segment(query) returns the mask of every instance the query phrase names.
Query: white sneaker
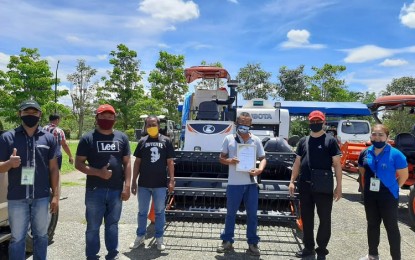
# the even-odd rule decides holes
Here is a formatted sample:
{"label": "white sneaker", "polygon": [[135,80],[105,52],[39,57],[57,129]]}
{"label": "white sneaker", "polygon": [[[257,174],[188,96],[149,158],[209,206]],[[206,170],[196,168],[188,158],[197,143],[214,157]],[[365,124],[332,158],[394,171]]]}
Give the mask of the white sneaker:
{"label": "white sneaker", "polygon": [[131,249],[135,249],[139,247],[140,245],[144,244],[145,238],[145,236],[137,236],[134,242],[129,245],[130,250]]}
{"label": "white sneaker", "polygon": [[359,259],[360,260],[380,260],[380,257],[377,255],[366,255],[366,256]]}
{"label": "white sneaker", "polygon": [[159,237],[161,238],[156,238],[157,248],[159,251],[163,251],[165,250],[165,246],[163,241],[163,237]]}

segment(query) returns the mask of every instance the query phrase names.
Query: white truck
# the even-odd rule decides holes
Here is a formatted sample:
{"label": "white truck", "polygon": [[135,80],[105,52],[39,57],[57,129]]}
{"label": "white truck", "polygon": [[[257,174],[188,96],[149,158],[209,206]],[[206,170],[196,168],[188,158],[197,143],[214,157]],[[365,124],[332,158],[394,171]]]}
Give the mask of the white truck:
{"label": "white truck", "polygon": [[344,144],[346,142],[366,142],[370,140],[371,131],[371,127],[369,121],[365,120],[358,120],[352,119],[348,120],[335,120],[327,121],[328,132],[333,131],[334,135],[337,135],[337,138],[340,144]]}

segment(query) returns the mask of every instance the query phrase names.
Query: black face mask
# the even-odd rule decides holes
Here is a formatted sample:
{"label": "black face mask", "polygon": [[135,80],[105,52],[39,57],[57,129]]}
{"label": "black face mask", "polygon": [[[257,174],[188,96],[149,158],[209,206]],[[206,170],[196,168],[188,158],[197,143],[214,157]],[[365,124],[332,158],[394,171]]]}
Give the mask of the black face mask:
{"label": "black face mask", "polygon": [[309,127],[312,132],[318,132],[322,130],[323,124],[324,123],[319,123],[315,124],[309,124]]}
{"label": "black face mask", "polygon": [[21,116],[21,119],[26,126],[30,128],[34,127],[35,126],[36,126],[39,121],[40,118],[36,116],[32,115],[24,115],[26,116]]}

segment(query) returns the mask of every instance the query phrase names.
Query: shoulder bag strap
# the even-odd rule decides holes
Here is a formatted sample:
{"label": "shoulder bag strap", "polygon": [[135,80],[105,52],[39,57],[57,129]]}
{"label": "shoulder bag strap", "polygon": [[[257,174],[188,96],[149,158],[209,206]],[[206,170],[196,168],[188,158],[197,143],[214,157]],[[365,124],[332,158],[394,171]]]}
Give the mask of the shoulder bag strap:
{"label": "shoulder bag strap", "polygon": [[310,170],[310,175],[312,172],[310,165],[309,151],[309,147],[308,143],[310,138],[311,137],[307,136],[305,141],[306,153],[307,163]]}

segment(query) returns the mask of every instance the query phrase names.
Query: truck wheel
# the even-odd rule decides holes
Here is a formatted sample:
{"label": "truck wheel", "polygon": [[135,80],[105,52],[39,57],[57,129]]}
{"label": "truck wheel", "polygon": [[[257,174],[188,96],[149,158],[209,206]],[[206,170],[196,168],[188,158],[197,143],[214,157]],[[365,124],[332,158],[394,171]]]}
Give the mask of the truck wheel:
{"label": "truck wheel", "polygon": [[411,221],[411,226],[414,227],[415,227],[415,188],[413,184],[410,188],[409,199],[409,207],[408,205],[410,219]]}
{"label": "truck wheel", "polygon": [[[48,234],[49,244],[50,244],[52,240],[54,235],[55,229],[57,225],[59,213],[59,209],[58,208],[58,212],[54,214],[49,213],[48,216],[48,222],[49,222],[47,234]],[[26,252],[32,253],[33,251],[33,237],[32,235],[30,225],[29,228],[26,238]]]}

